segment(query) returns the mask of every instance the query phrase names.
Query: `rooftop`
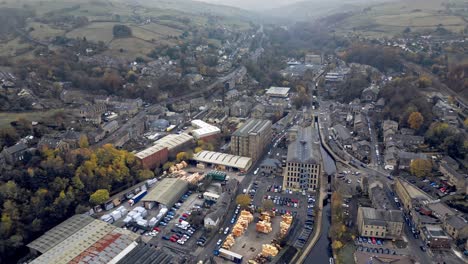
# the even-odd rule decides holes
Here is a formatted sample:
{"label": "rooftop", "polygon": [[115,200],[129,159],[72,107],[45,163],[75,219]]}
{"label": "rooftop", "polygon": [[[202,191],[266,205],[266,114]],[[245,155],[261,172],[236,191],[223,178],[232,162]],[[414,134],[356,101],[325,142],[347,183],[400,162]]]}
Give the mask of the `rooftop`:
{"label": "rooftop", "polygon": [[103,221],[92,219],[94,220],[69,236],[63,236],[63,240],[31,262],[33,264],[62,264],[68,263],[81,254],[87,249],[93,245],[115,229],[118,228],[117,227]]}
{"label": "rooftop", "polygon": [[467,221],[463,218],[459,216],[455,215],[454,215],[447,218],[446,223],[458,230],[465,228],[468,224]]}
{"label": "rooftop", "polygon": [[[150,191],[146,196],[142,198],[142,201],[152,202],[156,202],[160,203],[164,205],[168,205],[172,206],[174,195],[178,195],[184,192],[188,189],[188,184],[186,181],[175,178],[166,178],[157,184],[155,188]],[[177,196],[176,200],[181,197]]]}
{"label": "rooftop", "polygon": [[41,253],[44,253],[63,241],[68,237],[80,230],[94,220],[93,218],[85,215],[81,215],[77,214],[69,218],[60,224],[54,227],[42,235],[42,236],[28,244],[27,246]]}
{"label": "rooftop", "polygon": [[333,126],[333,129],[337,135],[341,140],[347,140],[351,138],[351,134],[349,130],[344,126],[340,124],[336,124],[338,125]]}
{"label": "rooftop", "polygon": [[206,163],[210,163],[214,164],[221,165],[233,168],[237,168],[241,170],[248,170],[252,163],[252,159],[248,157],[243,157],[224,153],[208,151],[202,151],[194,155],[193,160]]}
{"label": "rooftop", "polygon": [[271,126],[271,121],[269,120],[255,119],[250,119],[245,123],[237,130],[233,133],[233,136],[244,137],[246,137],[252,135],[256,135],[256,134],[264,132],[267,128]]}
{"label": "rooftop", "polygon": [[449,238],[448,236],[442,228],[441,226],[437,225],[425,225],[423,228],[423,230],[429,237],[434,238]]}
{"label": "rooftop", "polygon": [[217,134],[218,134],[222,131],[219,128],[213,125],[207,123],[201,120],[197,119],[191,121],[192,126],[196,127],[198,129],[193,130],[192,133],[193,134],[195,138],[199,138],[205,136]]}
{"label": "rooftop", "polygon": [[139,159],[143,159],[153,154],[154,153],[166,148],[169,150],[193,140],[193,137],[185,133],[180,133],[182,134],[170,134],[164,137],[157,141],[156,141],[154,145],[141,151],[134,155]]}
{"label": "rooftop", "polygon": [[320,149],[318,143],[319,141],[317,131],[310,126],[305,128],[300,127],[297,132],[297,136],[295,141],[291,142],[288,147],[287,160],[289,162],[303,163],[316,164],[320,164],[322,159]]}
{"label": "rooftop", "polygon": [[363,219],[365,224],[368,225],[386,225],[386,222],[403,222],[402,214],[401,211],[397,210],[388,210],[376,209],[368,207],[359,207],[359,210],[361,210],[363,214]]}
{"label": "rooftop", "polygon": [[289,92],[290,88],[288,87],[277,87],[273,86],[268,89],[267,88],[266,94],[275,96],[273,95],[287,96]]}
{"label": "rooftop", "polygon": [[146,244],[140,244],[137,246],[125,256],[116,263],[121,264],[136,264],[134,263],[143,264],[150,264],[152,263],[165,264],[182,263],[182,260],[176,255],[174,255],[164,250],[156,248]]}
{"label": "rooftop", "polygon": [[424,200],[429,201],[433,201],[433,199],[428,195],[424,192],[415,186],[406,181],[399,178],[397,178],[397,180],[404,188],[408,194],[412,199],[417,199],[422,201]]}

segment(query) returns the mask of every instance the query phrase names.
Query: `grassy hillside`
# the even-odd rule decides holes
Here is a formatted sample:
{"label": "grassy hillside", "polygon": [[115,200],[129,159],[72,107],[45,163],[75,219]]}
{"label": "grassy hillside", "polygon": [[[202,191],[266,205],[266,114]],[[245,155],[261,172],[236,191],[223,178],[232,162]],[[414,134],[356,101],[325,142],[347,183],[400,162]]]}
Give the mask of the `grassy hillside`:
{"label": "grassy hillside", "polygon": [[464,0],[414,0],[410,1],[398,1],[381,5],[375,5],[356,13],[340,22],[337,27],[337,32],[345,33],[351,31],[363,36],[379,37],[395,35],[400,33],[408,27],[413,31],[422,32],[434,30],[439,26],[456,33],[460,33],[468,24],[466,20],[466,14],[460,13]]}
{"label": "grassy hillside", "polygon": [[[0,56],[12,56],[21,55],[33,49],[35,45],[30,42],[14,39],[20,34],[18,30],[28,34],[30,38],[49,45],[58,36],[64,36],[70,38],[85,38],[90,41],[101,41],[109,45],[110,49],[109,53],[118,57],[145,56],[148,52],[161,45],[176,45],[180,43],[179,39],[184,32],[190,32],[199,28],[220,25],[238,30],[250,27],[247,17],[247,13],[237,8],[221,6],[187,0],[157,0],[153,1],[145,0],[128,1],[118,0],[4,0],[0,5],[0,11],[8,12],[11,8],[28,15],[29,19],[23,18],[22,23],[9,23],[5,28],[5,36],[9,36],[9,38],[0,39]],[[112,32],[113,26],[117,24],[124,24],[132,29],[133,35],[130,39],[115,39]],[[126,53],[118,52],[121,48]]]}

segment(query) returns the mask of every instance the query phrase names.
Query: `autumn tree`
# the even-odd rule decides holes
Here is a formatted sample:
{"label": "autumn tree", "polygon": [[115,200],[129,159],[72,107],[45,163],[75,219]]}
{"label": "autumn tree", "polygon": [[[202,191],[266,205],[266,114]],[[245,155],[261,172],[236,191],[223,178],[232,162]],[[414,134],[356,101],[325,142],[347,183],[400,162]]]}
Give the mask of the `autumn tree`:
{"label": "autumn tree", "polygon": [[95,205],[99,205],[109,200],[109,191],[105,189],[100,189],[96,191],[91,195],[89,200],[91,204]]}
{"label": "autumn tree", "polygon": [[173,162],[167,162],[163,164],[162,169],[166,171],[167,170],[171,167],[175,165]]}
{"label": "autumn tree", "polygon": [[408,123],[410,127],[411,128],[417,130],[420,128],[424,121],[424,119],[421,113],[419,112],[413,112],[409,115],[408,119]]}
{"label": "autumn tree", "polygon": [[176,156],[177,163],[178,162],[185,161],[190,159],[191,157],[192,159],[193,154],[190,152],[179,152]]}
{"label": "autumn tree", "polygon": [[147,180],[153,178],[155,176],[154,172],[153,172],[149,170],[140,170],[138,173],[138,180],[141,181]]}
{"label": "autumn tree", "polygon": [[418,83],[420,88],[424,88],[428,87],[432,85],[432,80],[427,76],[424,75],[422,76],[418,79]]}
{"label": "autumn tree", "polygon": [[236,197],[236,203],[240,205],[240,207],[244,209],[248,207],[250,204],[251,202],[251,198],[247,195],[245,194],[241,194]]}
{"label": "autumn tree", "polygon": [[81,135],[79,139],[79,147],[82,148],[87,148],[89,147],[89,143],[88,139],[86,135]]}
{"label": "autumn tree", "polygon": [[271,211],[274,205],[273,201],[268,199],[264,199],[266,200],[263,200],[262,205],[263,210],[266,211]]}
{"label": "autumn tree", "polygon": [[194,153],[199,153],[200,152],[204,150],[200,147],[196,147],[194,150]]}
{"label": "autumn tree", "polygon": [[410,170],[411,174],[416,176],[419,177],[425,177],[429,176],[432,169],[432,165],[430,161],[429,160],[421,159],[416,159],[412,161],[410,165]]}

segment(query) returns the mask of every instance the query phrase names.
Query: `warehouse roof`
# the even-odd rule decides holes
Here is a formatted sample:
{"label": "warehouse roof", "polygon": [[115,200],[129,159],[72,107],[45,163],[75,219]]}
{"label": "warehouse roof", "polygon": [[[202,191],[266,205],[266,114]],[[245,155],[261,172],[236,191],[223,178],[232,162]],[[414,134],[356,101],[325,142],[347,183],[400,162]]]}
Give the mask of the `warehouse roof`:
{"label": "warehouse roof", "polygon": [[78,214],[71,217],[48,231],[43,235],[37,239],[26,245],[30,248],[36,250],[41,253],[44,253],[63,241],[76,232],[80,230],[94,220],[92,217]]}
{"label": "warehouse roof", "polygon": [[33,264],[62,264],[68,263],[102,238],[114,230],[117,227],[100,220],[93,220],[93,221],[74,233],[70,236],[66,237],[52,248],[31,262]]}
{"label": "warehouse roof", "polygon": [[174,255],[167,251],[150,246],[146,244],[140,244],[131,251],[124,257],[116,263],[121,264],[133,264],[137,263],[142,264],[149,264],[153,263],[164,264],[181,263],[183,262],[178,255]]}
{"label": "warehouse roof", "polygon": [[199,138],[203,137],[220,133],[221,131],[219,128],[213,125],[207,123],[201,120],[197,119],[192,121],[191,122],[192,126],[196,127],[198,129],[193,130],[192,133],[193,134],[195,138]]}
{"label": "warehouse roof", "polygon": [[188,188],[188,182],[175,178],[165,178],[153,189],[142,199],[142,201],[151,202],[157,202],[164,205],[168,206],[172,206],[183,194]]}
{"label": "warehouse roof", "polygon": [[171,150],[192,140],[193,140],[193,137],[185,133],[180,133],[182,134],[170,134],[164,137],[157,141],[156,141],[154,145],[139,152],[135,155],[138,159],[143,159],[153,154],[166,148],[170,151]]}
{"label": "warehouse roof", "polygon": [[249,119],[247,122],[242,125],[242,127],[237,130],[233,133],[233,136],[246,137],[250,135],[252,135],[263,132],[266,129],[270,126],[271,126],[271,121],[269,120],[253,119]]}
{"label": "warehouse roof", "polygon": [[252,159],[247,157],[238,156],[224,153],[208,151],[202,151],[194,155],[193,160],[200,162],[215,164],[225,166],[242,170],[248,170],[252,164]]}
{"label": "warehouse roof", "polygon": [[266,93],[267,95],[280,96],[284,96],[284,97],[288,96],[288,95],[290,88],[288,87],[277,87],[273,86],[268,89],[267,89]]}
{"label": "warehouse roof", "polygon": [[128,230],[116,229],[102,238],[82,252],[71,261],[70,262],[71,264],[86,263],[102,264],[106,264],[118,257],[119,254],[128,248],[130,249],[136,247],[135,240],[138,240],[139,235],[135,233]]}

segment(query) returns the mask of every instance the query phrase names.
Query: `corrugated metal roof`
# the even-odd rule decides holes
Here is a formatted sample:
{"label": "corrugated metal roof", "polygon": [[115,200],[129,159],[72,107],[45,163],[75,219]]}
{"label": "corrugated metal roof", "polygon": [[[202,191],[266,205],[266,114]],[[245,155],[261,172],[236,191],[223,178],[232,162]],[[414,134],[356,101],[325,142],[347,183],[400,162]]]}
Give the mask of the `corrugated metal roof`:
{"label": "corrugated metal roof", "polygon": [[31,262],[31,264],[64,264],[68,263],[103,237],[113,231],[117,227],[100,220],[93,220],[93,221],[77,231],[70,236],[67,237],[58,244]]}
{"label": "corrugated metal roof", "polygon": [[140,159],[143,159],[155,153],[164,149],[164,148],[168,148],[169,151],[194,139],[193,138],[192,136],[185,133],[180,133],[182,134],[171,134],[164,137],[157,141],[156,141],[154,145],[142,151],[138,152],[135,156]]}
{"label": "corrugated metal roof", "polygon": [[37,239],[28,244],[27,246],[41,253],[44,253],[63,241],[76,232],[80,230],[87,225],[94,221],[92,217],[84,215],[74,215],[60,224],[56,226],[48,231],[43,235]]}
{"label": "corrugated metal roof", "polygon": [[165,205],[169,207],[173,205],[188,189],[188,182],[175,178],[166,178],[157,184],[155,188],[150,191],[141,201],[153,202],[157,202]]}
{"label": "corrugated metal roof", "polygon": [[248,170],[252,163],[252,159],[247,157],[238,156],[224,153],[208,151],[202,151],[194,155],[193,160],[201,162],[215,164],[235,168],[242,170]]}

